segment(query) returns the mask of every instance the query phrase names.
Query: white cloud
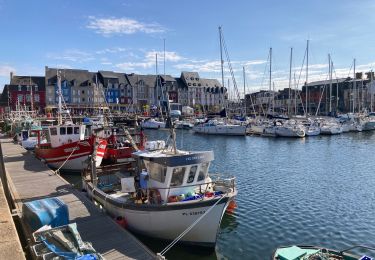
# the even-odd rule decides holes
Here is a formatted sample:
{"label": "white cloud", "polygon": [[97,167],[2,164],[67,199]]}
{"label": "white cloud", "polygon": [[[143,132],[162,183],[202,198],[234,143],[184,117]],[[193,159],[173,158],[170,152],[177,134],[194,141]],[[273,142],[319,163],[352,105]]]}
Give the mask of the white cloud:
{"label": "white cloud", "polygon": [[[179,55],[175,52],[166,51],[165,54],[165,60],[168,61],[173,62],[177,62],[184,59],[183,57]],[[151,52],[147,52],[145,56],[146,60],[154,62],[156,58],[156,54],[158,55],[158,59],[160,59],[160,60],[164,58],[164,52],[150,51]]]}
{"label": "white cloud", "polygon": [[11,72],[15,73],[16,71],[17,70],[13,67],[8,65],[0,65],[0,76],[2,77],[6,77],[10,76],[10,72]]}
{"label": "white cloud", "polygon": [[111,48],[107,48],[100,50],[99,50],[94,53],[99,54],[115,53],[128,51],[130,49],[119,47],[113,47]]}
{"label": "white cloud", "polygon": [[51,53],[47,54],[47,57],[51,59],[59,60],[63,60],[68,61],[82,63],[82,62],[86,62],[94,60],[94,58],[92,54],[84,51],[73,49],[69,50],[67,50],[61,53]]}
{"label": "white cloud", "polygon": [[86,27],[95,31],[95,32],[104,36],[118,35],[129,34],[133,34],[138,32],[142,32],[148,34],[158,33],[162,33],[166,31],[166,29],[160,25],[156,23],[145,23],[129,18],[125,17],[121,18],[113,18],[115,17],[107,18],[97,18],[93,16],[90,16],[88,25]]}

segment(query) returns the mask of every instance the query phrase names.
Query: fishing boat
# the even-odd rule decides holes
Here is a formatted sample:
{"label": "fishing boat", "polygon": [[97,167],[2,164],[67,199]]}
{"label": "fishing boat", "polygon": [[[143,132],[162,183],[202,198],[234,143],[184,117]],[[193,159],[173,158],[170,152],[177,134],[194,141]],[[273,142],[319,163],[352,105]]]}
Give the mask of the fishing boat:
{"label": "fishing boat", "polygon": [[166,148],[162,150],[148,151],[140,151],[133,154],[139,165],[135,177],[130,173],[115,171],[115,174],[108,173],[108,169],[102,172],[98,169],[94,171],[87,171],[83,178],[83,186],[89,196],[99,202],[111,216],[124,218],[129,229],[137,233],[156,238],[168,240],[173,240],[186,230],[192,228],[189,232],[180,238],[179,242],[211,247],[215,246],[219,228],[223,215],[228,206],[234,199],[237,193],[233,178],[226,179],[220,178],[212,179],[208,173],[209,166],[213,159],[213,151],[195,152],[175,150],[171,148]]}
{"label": "fishing boat", "polygon": [[[87,167],[89,155],[95,154],[97,165],[100,165],[101,161],[103,158],[107,141],[103,139],[98,140],[94,135],[86,136],[86,126],[74,124],[70,121],[66,120],[64,124],[62,118],[63,111],[62,107],[61,86],[61,77],[58,72],[57,79],[58,90],[59,96],[58,125],[54,126],[48,126],[44,131],[38,131],[38,143],[35,148],[35,153],[36,157],[46,163],[50,168],[74,172],[79,172]],[[42,134],[48,142],[42,143],[41,140]],[[97,141],[99,145],[95,145]]]}
{"label": "fishing boat", "polygon": [[128,162],[134,160],[132,157],[132,153],[139,149],[140,150],[144,150],[146,143],[146,137],[141,129],[138,133],[137,129],[131,129],[123,128],[122,133],[120,133],[120,128],[111,127],[111,133],[107,139],[107,143],[104,154],[103,158],[102,163],[107,164]]}
{"label": "fishing boat", "polygon": [[299,246],[293,245],[295,246],[291,246],[279,247],[273,254],[272,259],[275,260],[372,260],[371,256],[363,255],[361,256],[348,252],[359,248],[373,250],[375,249],[370,247],[364,246],[354,246],[347,249],[341,251],[337,250],[329,249],[323,247],[313,246],[305,246],[303,245]]}

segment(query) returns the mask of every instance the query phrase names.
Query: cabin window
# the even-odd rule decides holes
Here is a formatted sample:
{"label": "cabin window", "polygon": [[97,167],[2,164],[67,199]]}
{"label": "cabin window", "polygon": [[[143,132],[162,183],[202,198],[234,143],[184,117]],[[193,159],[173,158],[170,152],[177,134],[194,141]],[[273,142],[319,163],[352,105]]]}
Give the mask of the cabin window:
{"label": "cabin window", "polygon": [[159,182],[164,183],[166,175],[167,169],[166,167],[159,164],[150,162],[149,165],[148,170],[150,178]]}
{"label": "cabin window", "polygon": [[66,133],[66,128],[64,127],[60,127],[60,135],[65,135]]}
{"label": "cabin window", "polygon": [[184,178],[185,171],[185,167],[177,167],[173,169],[172,177],[170,186],[181,186],[183,182]]}
{"label": "cabin window", "polygon": [[201,181],[204,180],[206,175],[209,163],[202,163],[200,168],[198,177],[197,181]]}
{"label": "cabin window", "polygon": [[196,173],[198,167],[196,166],[191,166],[188,177],[187,182],[188,183],[192,183],[194,181]]}
{"label": "cabin window", "polygon": [[67,134],[70,135],[73,133],[73,127],[67,127]]}
{"label": "cabin window", "polygon": [[54,135],[52,136],[57,135],[57,130],[54,126],[54,128],[50,128],[50,132],[51,136]]}
{"label": "cabin window", "polygon": [[74,127],[74,134],[79,134],[80,130],[79,132],[79,127]]}

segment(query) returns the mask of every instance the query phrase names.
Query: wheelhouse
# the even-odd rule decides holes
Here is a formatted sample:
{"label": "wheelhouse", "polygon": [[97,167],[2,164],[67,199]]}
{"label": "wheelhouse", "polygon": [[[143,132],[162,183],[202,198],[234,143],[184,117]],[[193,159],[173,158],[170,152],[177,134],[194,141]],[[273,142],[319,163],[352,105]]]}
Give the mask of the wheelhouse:
{"label": "wheelhouse", "polygon": [[46,132],[47,136],[47,140],[50,141],[51,146],[52,148],[67,144],[74,142],[80,141],[85,139],[85,132],[86,126],[84,125],[62,125],[60,126],[49,126]]}
{"label": "wheelhouse", "polygon": [[202,152],[184,152],[176,154],[171,154],[158,151],[153,152],[138,152],[133,154],[134,157],[138,157],[140,164],[138,168],[147,171],[148,178],[147,183],[147,188],[158,189],[162,200],[167,201],[170,196],[175,196],[188,193],[193,192],[197,189],[207,189],[207,184],[210,180],[208,176],[208,170],[211,162],[214,158],[212,151]]}

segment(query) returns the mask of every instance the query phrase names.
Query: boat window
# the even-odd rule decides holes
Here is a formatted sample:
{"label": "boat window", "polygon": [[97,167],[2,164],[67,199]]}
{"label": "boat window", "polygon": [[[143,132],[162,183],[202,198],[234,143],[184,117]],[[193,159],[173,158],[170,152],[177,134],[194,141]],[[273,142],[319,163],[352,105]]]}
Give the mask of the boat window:
{"label": "boat window", "polygon": [[198,177],[197,181],[201,181],[204,180],[207,172],[208,166],[210,164],[206,163],[202,163],[200,168]]}
{"label": "boat window", "polygon": [[53,128],[50,128],[50,132],[51,136],[53,135],[57,135],[57,130],[54,126]]}
{"label": "boat window", "polygon": [[194,181],[196,173],[198,167],[196,166],[191,166],[188,177],[187,182],[188,183],[192,183]]}
{"label": "boat window", "polygon": [[183,182],[185,171],[185,167],[177,167],[173,169],[172,177],[170,186],[181,186]]}
{"label": "boat window", "polygon": [[65,135],[66,133],[66,128],[64,127],[60,127],[60,135]]}
{"label": "boat window", "polygon": [[70,135],[73,133],[73,127],[67,127],[67,134]]}
{"label": "boat window", "polygon": [[79,134],[80,130],[79,132],[79,127],[74,127],[74,134]]}
{"label": "boat window", "polygon": [[167,169],[168,168],[164,166],[159,164],[150,162],[149,164],[148,171],[150,178],[159,182],[164,183],[166,175]]}

